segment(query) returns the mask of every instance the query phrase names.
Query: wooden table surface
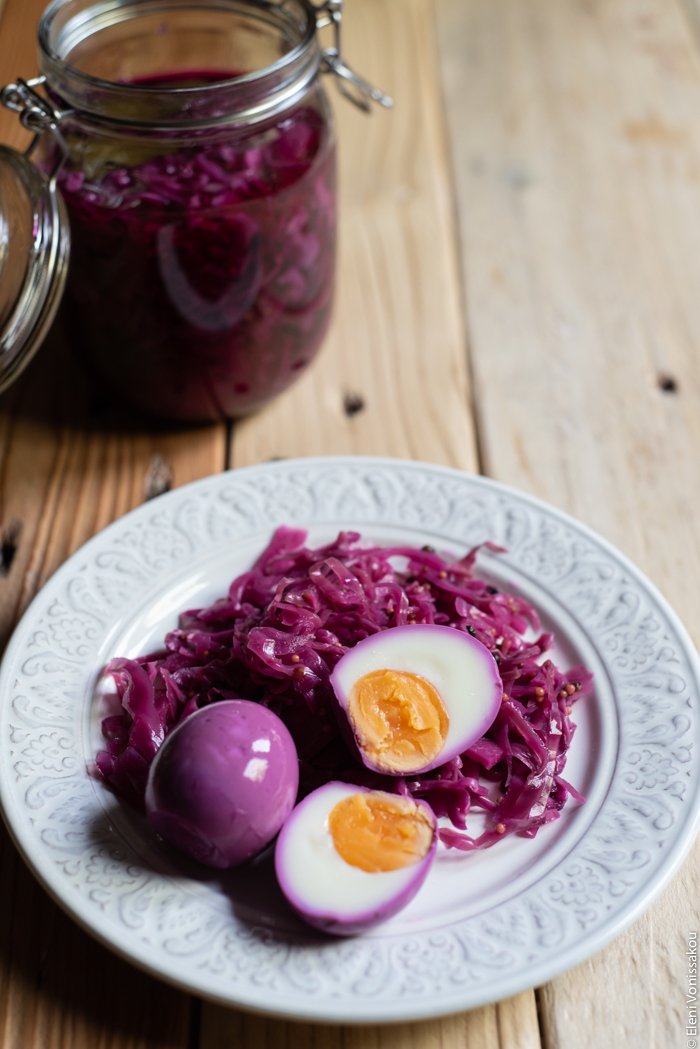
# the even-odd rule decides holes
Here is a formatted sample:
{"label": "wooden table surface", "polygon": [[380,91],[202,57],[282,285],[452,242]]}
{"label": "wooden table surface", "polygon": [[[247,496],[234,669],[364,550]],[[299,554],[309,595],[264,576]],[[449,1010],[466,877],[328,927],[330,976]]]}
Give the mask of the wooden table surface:
{"label": "wooden table surface", "polygon": [[[410,457],[480,472],[542,497],[595,528],[632,558],[671,601],[697,643],[700,627],[700,13],[695,0],[346,0],[346,51],[355,67],[394,96],[397,108],[365,117],[335,95],[341,155],[341,228],[338,307],[322,356],[298,385],[262,412],[239,423],[184,430],[134,418],[84,378],[57,328],[19,383],[0,399],[0,632],[3,644],[34,593],[65,558],[102,527],[158,491],[163,475],[175,486],[221,470],[282,456],[361,453]],[[549,984],[497,1004],[434,1022],[381,1028],[318,1027],[267,1020],[195,1000],[123,963],[74,925],[38,886],[2,830],[0,837],[0,1041],[2,1049],[573,1049],[673,1049],[684,1045],[687,934],[700,926],[700,852],[696,846],[675,879],[645,915],[601,953]],[[1,82],[35,73],[35,27],[46,0],[6,0],[0,24]],[[17,145],[24,139],[13,114],[0,113],[0,140]],[[345,410],[347,394],[360,396],[365,407],[351,415]]]}

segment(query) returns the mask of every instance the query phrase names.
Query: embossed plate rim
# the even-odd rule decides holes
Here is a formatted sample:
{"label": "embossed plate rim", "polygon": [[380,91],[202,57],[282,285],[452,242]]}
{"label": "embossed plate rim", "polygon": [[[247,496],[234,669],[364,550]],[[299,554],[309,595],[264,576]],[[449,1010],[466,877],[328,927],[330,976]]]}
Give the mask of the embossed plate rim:
{"label": "embossed plate rim", "polygon": [[[692,795],[672,833],[659,846],[664,850],[661,862],[654,864],[650,877],[636,885],[617,909],[604,921],[570,938],[563,950],[546,954],[538,961],[496,976],[483,964],[481,977],[463,985],[431,994],[404,988],[400,993],[356,997],[282,993],[263,987],[246,986],[214,987],[194,965],[185,974],[141,942],[127,944],[72,885],[47,858],[47,849],[38,831],[18,804],[18,789],[11,776],[14,757],[7,729],[15,672],[28,664],[26,650],[34,629],[42,623],[70,583],[74,583],[102,553],[129,536],[129,529],[156,529],[156,519],[171,516],[170,529],[178,530],[174,521],[178,506],[184,507],[189,499],[213,500],[231,486],[261,494],[267,480],[305,474],[309,487],[330,469],[340,477],[345,470],[355,479],[347,490],[359,493],[369,474],[384,475],[386,485],[407,473],[439,486],[439,479],[458,488],[507,504],[517,518],[517,509],[526,507],[535,521],[557,523],[564,533],[590,545],[633,581],[637,595],[644,595],[684,657],[695,696],[700,682],[700,661],[686,631],[664,597],[632,563],[604,539],[569,516],[531,496],[485,478],[440,466],[405,460],[353,456],[287,460],[217,474],[175,490],[135,510],[107,527],[72,556],[51,578],[33,601],[13,635],[0,671],[0,713],[4,761],[0,767],[0,802],[7,825],[25,859],[55,899],[87,930],[122,955],[143,968],[186,989],[227,1004],[269,1014],[316,1021],[353,1023],[386,1022],[427,1018],[481,1005],[513,994],[550,979],[595,952],[632,922],[667,884],[689,850],[700,823],[700,798],[697,763],[691,756],[687,761]],[[350,951],[368,954],[368,945],[384,944],[387,966],[396,965],[398,936],[357,940],[350,945],[345,941],[319,949],[321,962],[335,958],[341,966]],[[454,943],[462,945],[467,961],[469,957],[470,918],[452,932]],[[322,506],[313,519],[294,523],[343,525],[339,517],[323,516]],[[263,935],[257,944],[264,960],[276,947]],[[248,535],[273,523],[271,518],[248,528]],[[429,950],[430,933],[413,937]],[[376,517],[364,523],[387,525],[378,508]],[[81,674],[91,676],[95,666],[89,660]],[[598,853],[603,870],[612,853]],[[479,968],[477,960],[464,962],[471,973]],[[82,727],[75,729],[78,747],[82,748]],[[638,803],[653,801],[654,795],[638,795]],[[510,907],[512,900],[494,909],[496,915]],[[57,773],[55,782],[68,783],[72,780]],[[254,952],[247,960],[254,967],[259,958]],[[527,892],[516,898],[524,909]],[[284,513],[276,519],[280,523],[294,514]],[[290,948],[290,955],[308,948]],[[345,524],[360,524],[360,516]],[[87,779],[83,769],[75,777]],[[311,962],[317,957],[308,949]],[[591,827],[582,836],[582,842],[591,831]],[[624,878],[614,884],[625,886]],[[466,541],[455,536],[456,544]]]}

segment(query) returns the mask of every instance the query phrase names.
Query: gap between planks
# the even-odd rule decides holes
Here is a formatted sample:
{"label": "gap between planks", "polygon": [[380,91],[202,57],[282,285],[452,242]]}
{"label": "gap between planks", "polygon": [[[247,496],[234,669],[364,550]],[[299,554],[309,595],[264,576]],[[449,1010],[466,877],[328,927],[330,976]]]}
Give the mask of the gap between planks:
{"label": "gap between planks", "polygon": [[[324,454],[375,454],[421,459],[476,471],[477,459],[470,400],[453,207],[430,0],[349,0],[344,16],[344,47],[354,67],[395,97],[395,108],[364,115],[338,96],[333,83],[326,81],[337,115],[340,161],[340,234],[336,304],[331,328],[322,352],[302,380],[274,403],[235,427],[231,463],[237,466],[279,457]],[[346,411],[353,403],[361,409]]]}
{"label": "gap between planks", "polygon": [[[17,618],[49,575],[93,533],[144,500],[155,457],[167,466],[173,487],[224,468],[228,436],[224,427],[177,428],[137,422],[117,405],[108,405],[103,391],[92,387],[74,361],[58,325],[20,381],[0,398],[0,534],[4,545],[12,534],[16,545],[9,567],[0,577],[0,643],[3,647]],[[151,1049],[188,1049],[190,997],[134,969],[91,938],[60,910],[33,878],[2,827],[0,831],[0,884],[5,905],[0,915],[0,1044],[7,1049]],[[45,0],[5,0],[0,27],[0,73],[2,84],[36,72],[36,28]],[[28,143],[15,114],[0,109],[0,139],[21,149]]]}
{"label": "gap between planks", "polygon": [[[449,162],[434,41],[433,11],[430,0],[351,0],[344,15],[344,44],[351,65],[395,98],[396,109],[366,117],[339,100],[335,106],[338,121],[340,160],[340,237],[337,302],[331,330],[319,358],[296,386],[267,408],[234,427],[231,463],[238,467],[270,458],[325,454],[374,454],[423,459],[476,471],[478,467],[469,384]],[[457,1016],[417,1024],[381,1027],[329,1027],[262,1019],[203,1003],[201,1049],[365,1049],[541,1049],[534,992],[528,992],[513,999]]]}
{"label": "gap between planks", "polygon": [[[257,461],[271,454],[304,454],[348,450],[412,456],[474,469],[476,465],[467,380],[447,176],[427,3],[360,5],[367,30],[361,46],[351,47],[359,65],[364,54],[378,75],[404,82],[406,100],[392,154],[378,115],[371,126],[369,159],[349,153],[367,135],[362,118],[348,110],[342,118],[347,145],[346,192],[356,205],[345,213],[346,242],[336,322],[319,367],[327,370],[261,417],[240,423],[233,444],[233,461]],[[1,400],[5,485],[2,494],[4,515],[23,521],[22,538],[2,597],[7,628],[48,575],[92,533],[142,500],[144,480],[155,453],[171,465],[174,485],[222,468],[222,428],[184,433],[136,432],[90,412],[79,377],[56,335],[14,391]],[[37,1046],[162,1044],[153,1023],[139,1017],[140,1002],[163,1002],[159,1012],[172,1018],[168,1045],[197,1041],[196,1011],[188,1034],[183,996],[155,985],[107,954],[64,918],[35,884],[9,845],[2,854],[14,871],[14,898],[23,901],[2,936],[11,949],[5,957],[2,1023],[6,1041],[22,1049]],[[530,993],[508,1003],[430,1024],[344,1031],[264,1021],[269,1037],[281,1041],[309,1036],[315,1045],[371,1039],[378,1045],[470,1045],[530,1049],[538,1044],[534,999]],[[33,72],[34,19],[44,5],[7,0],[0,51],[5,80]],[[92,972],[128,986],[134,1022],[125,1022],[91,986]],[[223,1016],[251,1031],[250,1019],[205,1005],[202,1030],[228,1041]],[[343,394],[356,392],[359,378],[368,408],[354,421],[341,410]],[[409,59],[384,35],[373,33],[369,12],[406,43]],[[23,137],[13,115],[2,114],[3,139],[20,144]],[[375,184],[374,163],[383,181]],[[413,137],[412,124],[423,134]]]}
{"label": "gap between planks", "polygon": [[[700,634],[700,509],[697,480],[700,443],[700,50],[686,18],[698,5],[667,0],[435,0],[459,206],[467,316],[485,467],[490,476],[543,497],[591,525],[626,552],[660,586],[698,641]],[[683,1043],[687,933],[700,923],[700,849],[696,844],[681,871],[646,915],[598,955],[548,984],[540,993],[542,1022],[547,1049],[587,1049],[607,1043],[622,1049],[663,1049]]]}

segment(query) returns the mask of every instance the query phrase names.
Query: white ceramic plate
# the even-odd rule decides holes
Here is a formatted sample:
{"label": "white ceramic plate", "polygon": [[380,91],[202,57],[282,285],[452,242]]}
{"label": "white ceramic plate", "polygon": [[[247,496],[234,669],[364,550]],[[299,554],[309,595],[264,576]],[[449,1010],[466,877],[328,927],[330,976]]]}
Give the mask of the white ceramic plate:
{"label": "white ceramic plate", "polygon": [[[676,870],[695,836],[700,808],[697,757],[699,660],[684,629],[661,595],[619,552],[577,522],[541,502],[485,479],[425,464],[368,458],[323,458],[279,462],[218,475],[169,493],[125,516],[86,544],[48,582],[24,616],[6,653],[0,677],[0,795],[6,821],[27,862],[62,906],[95,935],[134,963],[191,991],[225,1003],[280,1016],[334,1022],[386,1022],[429,1017],[478,1006],[544,982],[598,950],[641,913]],[[562,818],[530,840],[510,838],[481,854],[442,851],[423,889],[406,910],[370,934],[340,942],[312,934],[291,915],[275,884],[269,855],[228,873],[207,872],[165,850],[140,816],[121,804],[85,771],[101,744],[96,683],[108,658],[151,651],[176,622],[179,610],[209,602],[225,592],[232,577],[249,566],[280,522],[308,527],[313,546],[330,539],[341,529],[355,529],[377,543],[427,543],[458,554],[486,538],[508,548],[508,555],[480,557],[480,571],[531,599],[558,638],[557,661],[586,663],[595,673],[596,691],[575,706],[578,729],[564,775],[588,797],[583,807],[569,801]]]}

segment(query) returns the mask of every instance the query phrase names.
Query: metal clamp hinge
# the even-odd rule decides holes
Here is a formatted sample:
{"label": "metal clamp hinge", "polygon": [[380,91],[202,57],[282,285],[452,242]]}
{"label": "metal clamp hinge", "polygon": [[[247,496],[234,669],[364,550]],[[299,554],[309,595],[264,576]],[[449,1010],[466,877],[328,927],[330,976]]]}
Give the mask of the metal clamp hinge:
{"label": "metal clamp hinge", "polygon": [[49,187],[54,191],[57,177],[69,154],[68,146],[60,130],[60,122],[71,112],[56,109],[46,97],[38,93],[35,88],[45,85],[46,78],[42,76],[28,81],[18,77],[16,83],[6,85],[0,94],[0,103],[6,108],[19,114],[20,124],[34,135],[31,143],[25,151],[25,155],[30,156],[41,136],[48,132],[59,147],[54,166],[49,176]]}
{"label": "metal clamp hinge", "polygon": [[317,28],[323,28],[332,25],[334,29],[334,46],[322,50],[322,68],[324,72],[332,72],[338,79],[338,88],[343,95],[364,112],[371,112],[370,102],[375,102],[387,108],[393,107],[393,99],[378,89],[373,87],[346,65],[342,57],[342,0],[327,0],[317,7]]}

